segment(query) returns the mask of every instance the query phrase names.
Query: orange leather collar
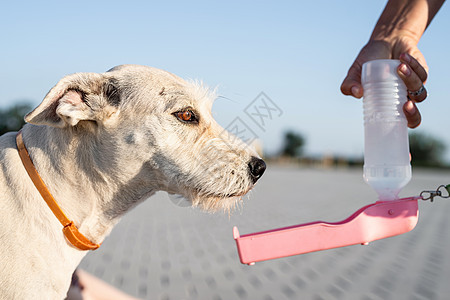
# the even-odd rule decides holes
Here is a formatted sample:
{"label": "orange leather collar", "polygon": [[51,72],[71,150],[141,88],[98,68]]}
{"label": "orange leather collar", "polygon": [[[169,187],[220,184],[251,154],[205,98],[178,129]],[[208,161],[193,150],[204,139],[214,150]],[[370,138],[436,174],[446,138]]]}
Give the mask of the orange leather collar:
{"label": "orange leather collar", "polygon": [[73,223],[73,221],[69,220],[57,203],[49,191],[36,169],[23,142],[22,131],[19,131],[16,137],[16,141],[20,157],[25,168],[29,176],[37,189],[53,213],[63,226],[63,232],[68,241],[75,247],[81,250],[95,250],[101,246],[92,242],[82,234],[80,233],[78,229]]}

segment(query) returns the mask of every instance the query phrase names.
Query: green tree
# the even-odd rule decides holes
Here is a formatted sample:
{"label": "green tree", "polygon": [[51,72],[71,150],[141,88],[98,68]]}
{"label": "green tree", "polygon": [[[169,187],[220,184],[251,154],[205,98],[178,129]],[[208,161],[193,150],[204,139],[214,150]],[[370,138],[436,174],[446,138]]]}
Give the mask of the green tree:
{"label": "green tree", "polygon": [[417,132],[415,131],[409,135],[410,146],[410,150],[412,158],[412,164],[418,166],[437,167],[441,167],[444,165],[443,160],[443,155],[445,152],[446,148],[445,144],[435,137],[429,134],[424,133],[419,131]]}
{"label": "green tree", "polygon": [[284,144],[281,152],[282,156],[296,157],[301,155],[305,144],[305,138],[300,134],[293,131],[288,131],[285,133],[284,140]]}
{"label": "green tree", "polygon": [[9,108],[4,109],[0,109],[0,136],[7,132],[12,131],[18,131],[25,123],[24,118],[25,114],[31,111],[31,105],[23,102],[13,106]]}

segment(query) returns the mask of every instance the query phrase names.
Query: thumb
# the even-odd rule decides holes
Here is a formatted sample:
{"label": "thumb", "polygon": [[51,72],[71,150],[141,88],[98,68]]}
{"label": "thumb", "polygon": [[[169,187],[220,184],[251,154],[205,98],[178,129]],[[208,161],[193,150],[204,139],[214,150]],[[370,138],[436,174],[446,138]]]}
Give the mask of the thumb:
{"label": "thumb", "polygon": [[354,97],[357,98],[361,98],[363,95],[363,89],[361,83],[361,66],[355,62],[350,68],[347,75],[342,83],[340,88],[342,93],[345,95],[349,95]]}

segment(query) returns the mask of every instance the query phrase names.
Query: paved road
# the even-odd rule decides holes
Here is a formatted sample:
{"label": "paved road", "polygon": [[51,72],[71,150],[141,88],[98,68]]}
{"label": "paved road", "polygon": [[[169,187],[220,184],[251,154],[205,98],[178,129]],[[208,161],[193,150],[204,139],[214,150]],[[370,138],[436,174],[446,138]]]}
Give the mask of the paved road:
{"label": "paved road", "polygon": [[[128,293],[143,299],[170,300],[196,299],[207,300],[221,300],[247,299],[254,300],[311,299],[450,299],[450,200],[437,200],[433,203],[421,202],[419,223],[413,231],[404,235],[374,242],[367,246],[353,246],[258,263],[254,266],[240,265],[232,233],[232,227],[236,224],[242,234],[318,220],[333,221],[344,219],[360,207],[375,201],[377,195],[362,181],[360,169],[318,170],[274,167],[270,167],[242,207],[230,217],[224,214],[212,215],[194,209],[175,206],[164,193],[157,194],[125,216],[98,250],[87,255],[80,267]],[[443,183],[450,184],[450,172],[415,171],[411,182],[401,194],[406,197],[419,194],[421,190],[434,188]]]}

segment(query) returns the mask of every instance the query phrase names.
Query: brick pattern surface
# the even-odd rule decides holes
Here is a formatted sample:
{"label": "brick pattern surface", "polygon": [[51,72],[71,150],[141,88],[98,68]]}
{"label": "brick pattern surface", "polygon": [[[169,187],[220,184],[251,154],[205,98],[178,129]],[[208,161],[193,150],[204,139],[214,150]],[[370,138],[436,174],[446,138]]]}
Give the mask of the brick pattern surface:
{"label": "brick pattern surface", "polygon": [[[337,221],[344,219],[359,208],[376,200],[376,194],[364,183],[359,169],[324,170],[270,167],[241,207],[230,216],[226,214],[209,214],[195,209],[175,206],[165,193],[159,193],[128,213],[115,228],[99,250],[89,253],[82,262],[80,267],[128,293],[141,299],[172,300],[194,299],[221,300],[248,299],[254,300],[311,299],[396,299],[450,299],[450,200],[437,199],[434,203],[421,201],[418,225],[411,233],[371,243],[367,246],[353,246],[257,263],[253,267],[240,264],[232,234],[232,227],[236,224],[242,234],[318,220]],[[416,195],[425,189],[433,189],[442,184],[450,184],[450,172],[414,170],[412,182],[402,192],[403,197]]]}

